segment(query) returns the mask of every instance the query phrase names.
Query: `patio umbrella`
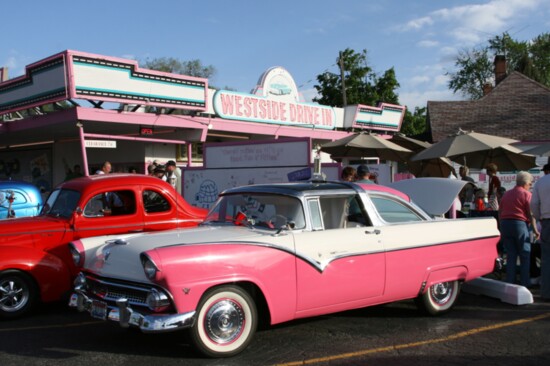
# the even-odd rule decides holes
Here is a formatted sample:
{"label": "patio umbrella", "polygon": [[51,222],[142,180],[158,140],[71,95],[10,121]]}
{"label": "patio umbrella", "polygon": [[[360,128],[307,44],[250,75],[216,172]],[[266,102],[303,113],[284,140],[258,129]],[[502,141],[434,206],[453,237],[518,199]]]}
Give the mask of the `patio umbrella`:
{"label": "patio umbrella", "polygon": [[417,177],[436,177],[447,178],[451,174],[456,175],[451,161],[447,158],[433,158],[435,159],[430,159],[418,161],[407,161],[407,165],[410,173],[414,174]]}
{"label": "patio umbrella", "polygon": [[528,149],[522,153],[527,154],[539,156],[546,156],[550,157],[550,143],[546,143],[548,144],[543,144],[538,146],[534,148]]}
{"label": "patio umbrella", "polygon": [[485,153],[476,152],[464,154],[458,158],[465,159],[469,167],[477,168],[481,169],[486,167],[490,163],[495,163],[500,171],[528,170],[537,166],[536,161],[536,157],[532,155],[528,155],[522,152],[522,150],[510,145],[504,145],[499,147],[483,152]]}
{"label": "patio umbrella", "polygon": [[[447,178],[451,173],[455,174],[452,161],[447,158],[434,158],[431,159],[416,161],[407,160],[406,164],[410,173],[414,174],[417,177],[440,177]],[[389,140],[416,153],[424,150],[432,145],[430,143],[408,137],[402,134],[396,134]]]}
{"label": "patio umbrella", "polygon": [[414,152],[418,152],[423,150],[433,145],[427,142],[408,137],[400,133],[399,133],[391,137],[390,141],[393,142]]}
{"label": "patio umbrella", "polygon": [[447,157],[456,162],[474,168],[482,169],[490,162],[495,163],[501,171],[529,169],[536,166],[535,157],[523,154],[521,150],[508,144],[518,141],[517,140],[479,133],[459,130],[458,134],[452,135],[424,150],[411,158],[412,161],[431,159],[439,157]]}
{"label": "patio umbrella", "polygon": [[414,153],[412,151],[373,134],[361,133],[348,136],[344,138],[325,144],[321,146],[321,151],[330,154],[333,158],[350,157],[377,157],[382,160],[399,161],[404,161]]}

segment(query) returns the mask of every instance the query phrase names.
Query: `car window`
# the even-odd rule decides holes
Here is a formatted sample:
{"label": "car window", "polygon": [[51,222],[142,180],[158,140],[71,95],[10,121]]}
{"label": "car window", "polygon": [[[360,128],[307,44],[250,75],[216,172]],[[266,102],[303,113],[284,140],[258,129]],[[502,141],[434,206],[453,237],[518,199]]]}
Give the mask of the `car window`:
{"label": "car window", "polygon": [[390,198],[382,197],[370,197],[379,214],[383,220],[389,223],[395,223],[417,221],[423,221],[422,217],[420,216],[411,208],[407,206],[402,203]]}
{"label": "car window", "polygon": [[293,221],[295,229],[301,229],[305,228],[305,218],[302,206],[300,200],[288,196],[269,194],[234,194],[220,197],[216,204],[211,210],[206,218],[205,223],[209,224],[222,223],[229,223],[239,225],[248,225],[261,228],[278,229],[287,224]]}
{"label": "car window", "polygon": [[20,192],[12,190],[0,190],[0,205],[6,208],[9,206],[9,196],[13,196],[12,208],[19,205],[26,204],[27,200],[25,196]]}
{"label": "car window", "polygon": [[323,228],[323,224],[321,211],[319,201],[318,199],[308,199],[308,204],[312,222],[312,228],[314,231],[317,230],[322,230]]}
{"label": "car window", "polygon": [[129,190],[120,190],[118,191],[113,191],[103,192],[94,196],[93,198],[89,200],[84,209],[84,217],[90,217],[117,216],[134,214],[136,210],[136,199],[133,191]]}
{"label": "car window", "polygon": [[155,191],[149,190],[145,190],[143,193],[143,198],[144,208],[146,213],[152,213],[165,212],[170,210],[171,208],[170,202],[161,194]]}
{"label": "car window", "polygon": [[342,195],[340,196],[323,196],[319,199],[324,226],[325,230],[365,226],[370,224],[362,209],[362,206],[358,196],[354,195]]}
{"label": "car window", "polygon": [[60,217],[69,218],[73,213],[77,205],[80,198],[80,192],[71,190],[63,189],[61,190],[57,189],[52,192],[42,210],[42,214],[51,215],[56,217]]}

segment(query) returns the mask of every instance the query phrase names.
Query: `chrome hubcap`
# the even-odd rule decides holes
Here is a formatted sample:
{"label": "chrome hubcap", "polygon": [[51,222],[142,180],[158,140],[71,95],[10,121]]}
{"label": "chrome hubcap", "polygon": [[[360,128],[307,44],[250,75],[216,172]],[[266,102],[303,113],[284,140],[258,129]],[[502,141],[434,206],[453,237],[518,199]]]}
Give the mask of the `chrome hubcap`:
{"label": "chrome hubcap", "polygon": [[439,283],[432,286],[430,290],[432,299],[434,300],[434,302],[440,305],[444,304],[450,300],[452,293],[452,286],[450,282],[442,282],[444,283]]}
{"label": "chrome hubcap", "polygon": [[22,308],[26,303],[28,299],[28,292],[24,286],[17,282],[13,280],[5,280],[0,283],[0,309],[6,312],[13,312],[18,310]]}
{"label": "chrome hubcap", "polygon": [[245,319],[244,312],[240,304],[230,299],[227,299],[217,302],[210,307],[206,313],[205,322],[206,333],[211,340],[217,343],[222,344],[230,343],[239,337],[241,334],[245,324]]}

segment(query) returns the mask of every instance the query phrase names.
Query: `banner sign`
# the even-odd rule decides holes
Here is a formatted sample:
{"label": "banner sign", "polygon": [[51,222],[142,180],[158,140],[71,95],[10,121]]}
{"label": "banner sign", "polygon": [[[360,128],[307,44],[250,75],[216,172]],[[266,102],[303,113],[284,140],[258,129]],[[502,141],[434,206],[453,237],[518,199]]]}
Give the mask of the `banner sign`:
{"label": "banner sign", "polygon": [[310,153],[310,146],[309,139],[297,139],[290,141],[280,140],[269,142],[262,141],[256,142],[247,142],[217,143],[204,146],[205,166],[211,169],[224,168],[261,167],[292,166],[305,166],[309,165]]}
{"label": "banner sign", "polygon": [[372,130],[395,131],[399,131],[406,111],[406,107],[402,106],[384,103],[380,103],[377,107],[362,105],[355,105],[346,107],[345,110],[344,127],[351,128],[359,128]]}
{"label": "banner sign", "polygon": [[117,146],[116,141],[112,140],[85,140],[85,147],[90,148],[116,148]]}
{"label": "banner sign", "polygon": [[334,129],[335,125],[336,116],[333,108],[312,103],[304,103],[285,100],[281,100],[230,91],[221,90],[214,93],[213,104],[214,110],[218,116],[226,119],[255,122],[308,127],[327,129]]}
{"label": "banner sign", "polygon": [[27,66],[25,75],[0,82],[0,113],[8,113],[69,99],[79,99],[172,108],[202,111],[207,109],[208,80],[206,79],[139,68],[137,61],[103,56],[68,50]]}

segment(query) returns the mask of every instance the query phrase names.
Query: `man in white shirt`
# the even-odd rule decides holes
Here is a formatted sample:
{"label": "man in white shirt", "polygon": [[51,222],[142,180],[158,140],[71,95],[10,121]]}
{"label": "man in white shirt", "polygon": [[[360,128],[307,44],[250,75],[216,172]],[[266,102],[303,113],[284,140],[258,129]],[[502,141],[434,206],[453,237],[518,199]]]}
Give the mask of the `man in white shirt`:
{"label": "man in white shirt", "polygon": [[541,252],[541,282],[540,293],[543,301],[550,302],[550,165],[546,164],[543,168],[545,175],[537,181],[532,189],[531,208],[534,217],[541,226],[540,234]]}
{"label": "man in white shirt", "polygon": [[105,161],[102,166],[102,168],[96,171],[95,174],[109,174],[111,171],[111,164],[109,161]]}
{"label": "man in white shirt", "polygon": [[181,195],[181,175],[179,172],[179,170],[176,165],[175,161],[171,160],[169,160],[166,164],[166,174],[165,172],[166,181],[172,185],[177,192]]}

